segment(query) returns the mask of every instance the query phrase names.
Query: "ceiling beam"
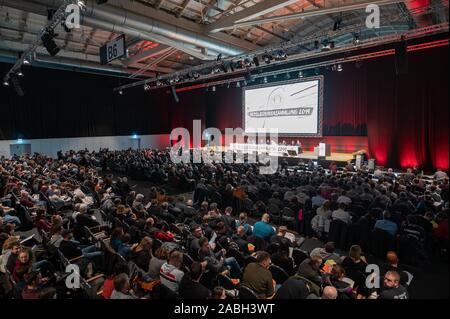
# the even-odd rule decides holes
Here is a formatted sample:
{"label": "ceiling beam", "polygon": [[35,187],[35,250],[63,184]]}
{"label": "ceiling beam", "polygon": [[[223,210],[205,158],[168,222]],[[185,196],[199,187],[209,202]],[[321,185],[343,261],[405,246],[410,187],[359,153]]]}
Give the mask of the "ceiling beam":
{"label": "ceiling beam", "polygon": [[245,27],[264,24],[264,23],[284,21],[295,19],[307,18],[310,17],[326,15],[333,13],[337,13],[356,10],[364,9],[367,5],[372,4],[378,5],[378,6],[395,4],[403,0],[370,0],[364,2],[332,7],[328,7],[323,9],[310,10],[302,12],[295,13],[283,15],[273,16],[265,18],[237,22],[230,26],[223,27],[222,30],[234,28],[239,27]]}
{"label": "ceiling beam", "polygon": [[140,62],[141,61],[164,53],[171,49],[171,48],[172,47],[161,44],[159,44],[159,45],[153,48],[144,51],[140,53],[136,54],[125,61],[124,62],[125,65],[129,65]]}
{"label": "ceiling beam", "polygon": [[219,19],[206,27],[206,30],[211,33],[218,32],[230,27],[233,27],[235,23],[250,20],[255,18],[277,10],[292,4],[298,2],[298,0],[266,0],[258,3],[252,6],[242,10],[234,14]]}
{"label": "ceiling beam", "polygon": [[190,4],[191,0],[184,0],[182,4],[181,8],[177,13],[176,15],[178,18],[181,17],[185,10],[188,6]]}

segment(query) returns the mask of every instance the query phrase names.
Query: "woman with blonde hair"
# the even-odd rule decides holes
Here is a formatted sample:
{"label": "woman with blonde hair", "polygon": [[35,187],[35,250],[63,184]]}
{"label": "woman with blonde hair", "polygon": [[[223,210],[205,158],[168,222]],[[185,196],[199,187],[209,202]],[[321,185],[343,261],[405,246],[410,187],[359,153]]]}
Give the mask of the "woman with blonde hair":
{"label": "woman with blonde hair", "polygon": [[161,246],[156,250],[155,255],[150,259],[149,268],[149,276],[154,279],[159,279],[160,271],[162,265],[168,260],[170,251],[169,251],[168,247],[164,246]]}
{"label": "woman with blonde hair", "polygon": [[153,240],[149,237],[147,236],[143,238],[139,244],[135,244],[131,249],[130,253],[129,254],[130,261],[134,262],[137,266],[144,270],[148,269],[149,268],[149,264],[152,257],[152,252]]}

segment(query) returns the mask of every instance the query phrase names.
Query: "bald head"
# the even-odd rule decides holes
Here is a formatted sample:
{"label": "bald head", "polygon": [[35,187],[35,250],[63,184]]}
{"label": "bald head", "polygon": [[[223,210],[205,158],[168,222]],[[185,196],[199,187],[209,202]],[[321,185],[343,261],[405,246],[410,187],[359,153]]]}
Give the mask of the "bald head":
{"label": "bald head", "polygon": [[337,295],[338,295],[336,288],[332,286],[326,286],[323,291],[322,298],[323,299],[337,299]]}

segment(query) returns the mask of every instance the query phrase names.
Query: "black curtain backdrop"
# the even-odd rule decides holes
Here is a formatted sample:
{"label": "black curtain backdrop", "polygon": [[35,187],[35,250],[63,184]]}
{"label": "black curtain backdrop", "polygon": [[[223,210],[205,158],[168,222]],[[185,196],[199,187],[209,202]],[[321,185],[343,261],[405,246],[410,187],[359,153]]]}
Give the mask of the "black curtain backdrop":
{"label": "black curtain backdrop", "polygon": [[[202,120],[202,127],[216,127],[220,129],[242,127],[242,91],[233,84],[228,88],[218,86],[216,92],[199,89],[177,93],[181,102],[175,102],[169,89],[146,92],[141,87],[128,90],[122,96],[112,92],[113,88],[125,81],[109,77],[34,68],[26,68],[26,78],[22,81],[26,96],[21,98],[17,96],[12,88],[0,88],[0,139],[106,136],[138,134],[168,134],[174,127],[184,127],[192,131],[192,119]],[[324,77],[324,97],[323,130],[325,136],[368,136],[370,156],[375,158],[379,165],[398,167],[420,166],[427,169],[439,167],[445,169],[449,168],[448,99],[448,46],[409,53],[409,74],[398,76],[395,72],[395,56],[388,56],[356,64],[345,63],[343,72],[321,70]],[[0,73],[4,74],[11,65],[0,64]]]}

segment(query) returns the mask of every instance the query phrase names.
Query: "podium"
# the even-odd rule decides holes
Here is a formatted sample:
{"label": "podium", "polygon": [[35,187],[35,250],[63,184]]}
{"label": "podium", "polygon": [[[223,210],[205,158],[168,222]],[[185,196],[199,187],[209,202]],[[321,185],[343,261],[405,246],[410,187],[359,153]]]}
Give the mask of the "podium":
{"label": "podium", "polygon": [[314,148],[314,152],[316,156],[317,155],[320,160],[320,158],[324,159],[327,156],[331,156],[331,145],[324,143],[319,143],[319,145]]}

